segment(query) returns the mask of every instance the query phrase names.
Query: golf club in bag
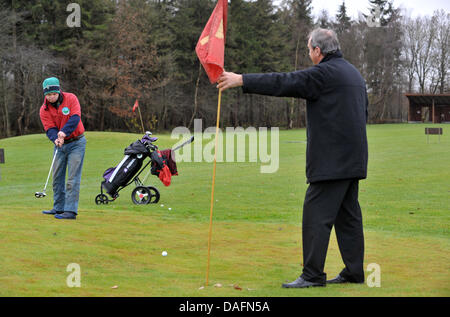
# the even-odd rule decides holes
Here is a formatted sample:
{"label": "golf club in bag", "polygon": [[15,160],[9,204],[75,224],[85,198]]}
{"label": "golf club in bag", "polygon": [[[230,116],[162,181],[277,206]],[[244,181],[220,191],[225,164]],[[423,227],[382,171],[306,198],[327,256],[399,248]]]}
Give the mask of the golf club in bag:
{"label": "golf club in bag", "polygon": [[58,152],[58,149],[56,149],[54,154],[50,169],[48,175],[44,188],[42,192],[36,192],[35,195],[36,198],[41,198],[46,196],[46,189],[50,175],[52,171],[56,156]]}

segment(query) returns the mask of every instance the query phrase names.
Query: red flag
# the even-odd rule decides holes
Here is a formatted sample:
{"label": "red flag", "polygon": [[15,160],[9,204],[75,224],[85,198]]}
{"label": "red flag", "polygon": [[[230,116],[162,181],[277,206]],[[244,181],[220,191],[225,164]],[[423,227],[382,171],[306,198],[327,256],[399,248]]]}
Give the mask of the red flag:
{"label": "red flag", "polygon": [[132,109],[133,112],[135,112],[136,108],[138,108],[139,107],[138,100],[136,100],[134,105]]}
{"label": "red flag", "polygon": [[217,4],[204,29],[200,37],[196,47],[196,53],[208,76],[211,83],[217,82],[218,78],[223,72],[224,62],[225,39],[227,22],[227,16],[228,0],[218,0]]}

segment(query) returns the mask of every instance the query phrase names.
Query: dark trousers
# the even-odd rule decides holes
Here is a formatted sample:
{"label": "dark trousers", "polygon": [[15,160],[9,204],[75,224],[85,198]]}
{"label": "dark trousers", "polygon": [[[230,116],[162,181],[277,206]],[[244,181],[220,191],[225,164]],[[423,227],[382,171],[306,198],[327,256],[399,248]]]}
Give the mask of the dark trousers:
{"label": "dark trousers", "polygon": [[325,181],[310,184],[307,190],[303,208],[302,232],[303,254],[303,271],[302,278],[308,281],[320,283],[326,283],[326,274],[324,268],[331,230],[334,224],[339,248],[345,267],[340,275],[350,281],[355,282],[364,282],[363,258],[364,254],[364,241],[361,211],[358,200],[358,186],[359,182],[356,178],[347,180]]}

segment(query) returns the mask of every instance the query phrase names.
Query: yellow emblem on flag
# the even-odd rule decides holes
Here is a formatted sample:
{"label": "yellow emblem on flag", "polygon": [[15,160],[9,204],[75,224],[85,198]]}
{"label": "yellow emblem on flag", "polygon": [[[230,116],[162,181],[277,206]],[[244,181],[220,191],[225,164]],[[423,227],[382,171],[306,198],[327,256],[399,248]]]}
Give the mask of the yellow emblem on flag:
{"label": "yellow emblem on flag", "polygon": [[215,37],[219,39],[223,39],[224,38],[223,23],[223,19],[221,19],[220,24],[215,35]]}
{"label": "yellow emblem on flag", "polygon": [[[223,19],[221,19],[220,24],[216,32],[215,37],[219,39],[223,39],[224,37],[223,23]],[[206,36],[200,40],[200,44],[203,45],[205,45],[209,40],[209,35]]]}
{"label": "yellow emblem on flag", "polygon": [[205,45],[209,40],[209,36],[208,36],[204,37],[204,38],[200,40],[200,44],[203,45]]}

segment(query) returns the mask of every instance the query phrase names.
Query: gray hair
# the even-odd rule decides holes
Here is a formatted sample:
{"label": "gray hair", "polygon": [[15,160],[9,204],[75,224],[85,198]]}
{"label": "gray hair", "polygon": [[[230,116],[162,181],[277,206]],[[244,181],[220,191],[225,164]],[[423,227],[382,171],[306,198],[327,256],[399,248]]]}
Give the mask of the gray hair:
{"label": "gray hair", "polygon": [[340,45],[336,34],[333,30],[320,28],[317,28],[310,32],[309,37],[311,40],[311,44],[312,48],[319,47],[321,51],[324,56],[330,53],[333,53],[340,49]]}

